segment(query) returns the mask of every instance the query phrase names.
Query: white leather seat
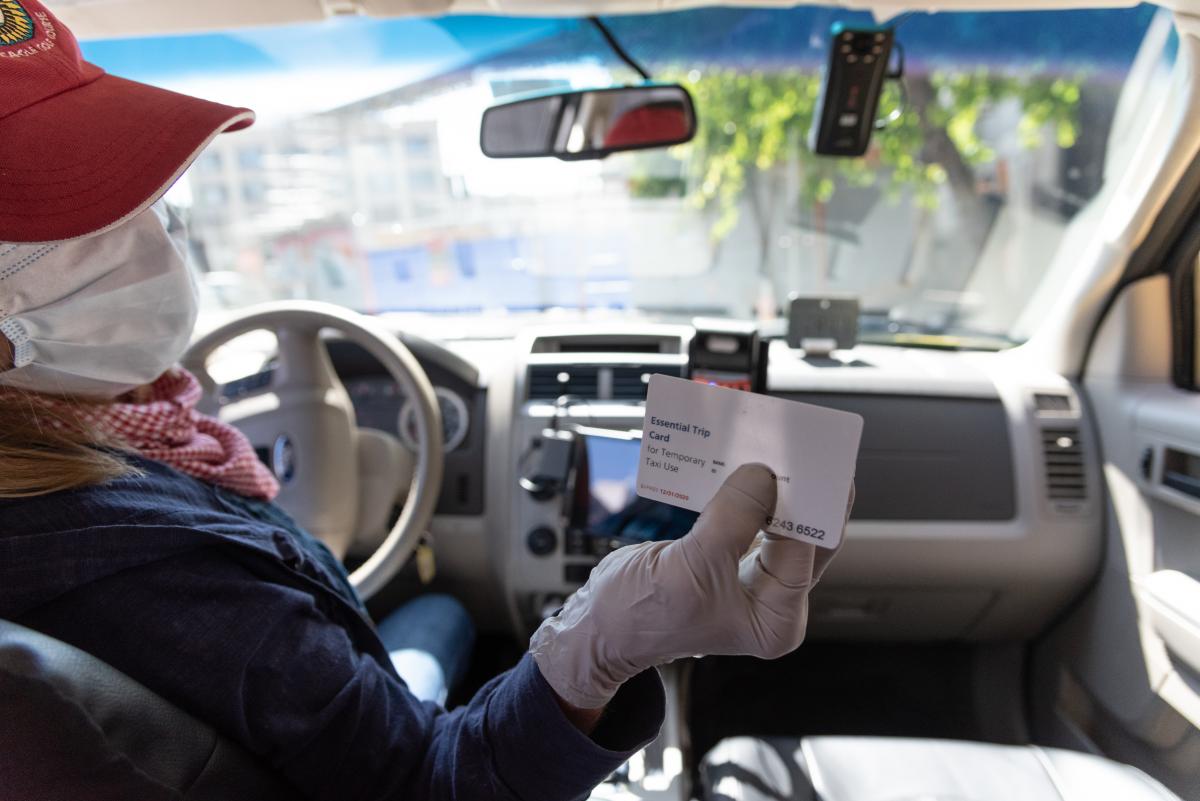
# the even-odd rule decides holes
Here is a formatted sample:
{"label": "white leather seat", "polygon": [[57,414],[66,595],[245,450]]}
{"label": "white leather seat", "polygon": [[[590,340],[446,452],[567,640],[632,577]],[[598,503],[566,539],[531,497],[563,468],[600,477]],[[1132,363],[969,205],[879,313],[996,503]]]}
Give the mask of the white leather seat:
{"label": "white leather seat", "polygon": [[732,738],[719,742],[701,763],[701,789],[705,801],[1180,801],[1177,796],[1138,769],[1096,756],[1058,749],[939,740],[833,736],[803,738]]}

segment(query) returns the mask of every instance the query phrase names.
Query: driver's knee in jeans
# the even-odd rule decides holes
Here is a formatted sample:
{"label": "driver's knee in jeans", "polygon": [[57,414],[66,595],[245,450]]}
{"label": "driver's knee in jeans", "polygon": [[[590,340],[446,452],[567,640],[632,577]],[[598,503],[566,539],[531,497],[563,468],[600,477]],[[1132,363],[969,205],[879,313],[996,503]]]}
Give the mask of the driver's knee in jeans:
{"label": "driver's knee in jeans", "polygon": [[449,693],[463,678],[468,667],[475,638],[474,626],[464,606],[452,596],[441,594],[426,594],[409,601],[384,618],[378,626],[380,636],[391,655],[393,665],[412,693],[420,699],[444,704]]}

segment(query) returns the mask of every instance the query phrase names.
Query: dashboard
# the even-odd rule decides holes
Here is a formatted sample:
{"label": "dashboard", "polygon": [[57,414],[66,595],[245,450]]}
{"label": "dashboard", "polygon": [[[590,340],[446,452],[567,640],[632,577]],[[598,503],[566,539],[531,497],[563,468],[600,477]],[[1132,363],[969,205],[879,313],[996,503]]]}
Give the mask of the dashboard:
{"label": "dashboard", "polygon": [[[484,492],[482,466],[485,450],[487,392],[474,368],[428,340],[403,338],[417,357],[434,386],[442,416],[445,468],[437,509],[439,515],[482,515],[484,511]],[[331,360],[353,403],[358,425],[395,435],[411,452],[416,450],[412,405],[375,359],[357,344],[334,338],[326,343]],[[369,551],[376,543],[361,543],[361,549]]]}
{"label": "dashboard", "polygon": [[[940,351],[864,345],[811,361],[782,341],[772,341],[766,354],[766,389],[771,395],[856,412],[865,420],[856,478],[857,499],[843,549],[811,600],[810,637],[845,640],[1010,640],[1031,637],[1057,615],[1094,576],[1101,558],[1101,502],[1098,452],[1086,412],[1072,383],[1037,366],[1018,349],[1000,353]],[[693,518],[672,507],[643,509],[631,492],[648,375],[658,373],[688,377],[692,327],[654,324],[528,327],[512,336],[448,336],[436,340],[400,333],[435,385],[444,420],[447,468],[432,528],[438,568],[434,587],[454,593],[468,603],[482,630],[509,632],[523,638],[582,583],[604,554],[632,542],[675,537],[686,531]],[[368,354],[349,342],[327,342],[331,358],[353,401],[360,425],[390,432],[411,445],[405,398]],[[529,480],[538,447],[555,431],[571,431],[580,438],[566,485],[548,488]]]}
{"label": "dashboard", "polygon": [[[413,403],[405,397],[391,378],[381,375],[358,377],[343,382],[355,409],[358,425],[395,434],[410,451],[417,451],[414,411]],[[465,400],[457,391],[443,386],[434,386],[442,418],[442,436],[445,453],[451,453],[465,441],[470,429],[470,414]]]}

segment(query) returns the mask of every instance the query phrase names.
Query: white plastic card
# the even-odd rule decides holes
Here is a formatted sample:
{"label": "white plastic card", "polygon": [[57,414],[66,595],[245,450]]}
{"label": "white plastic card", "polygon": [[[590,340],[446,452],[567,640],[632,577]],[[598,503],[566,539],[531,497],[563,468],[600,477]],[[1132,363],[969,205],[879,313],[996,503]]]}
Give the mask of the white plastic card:
{"label": "white plastic card", "polygon": [[839,545],[863,426],[862,416],[813,405],[656,374],[650,378],[637,478],[638,495],[700,512],[732,471],[744,463],[759,462],[775,472],[778,483],[777,509],[762,530],[832,548]]}

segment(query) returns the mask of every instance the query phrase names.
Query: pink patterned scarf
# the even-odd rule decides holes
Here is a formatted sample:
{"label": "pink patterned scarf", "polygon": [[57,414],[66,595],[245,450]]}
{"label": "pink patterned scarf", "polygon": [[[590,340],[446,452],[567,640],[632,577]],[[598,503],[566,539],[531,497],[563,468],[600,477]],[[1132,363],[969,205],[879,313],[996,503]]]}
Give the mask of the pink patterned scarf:
{"label": "pink patterned scarf", "polygon": [[202,395],[201,385],[191,373],[181,368],[174,368],[161,375],[149,388],[149,398],[141,402],[119,401],[104,405],[76,407],[74,411],[81,421],[117,438],[131,449],[144,457],[164,463],[181,472],[248,497],[271,500],[279,493],[279,485],[272,473],[257,457],[251,444],[239,430],[216,419],[197,412],[195,407]]}

